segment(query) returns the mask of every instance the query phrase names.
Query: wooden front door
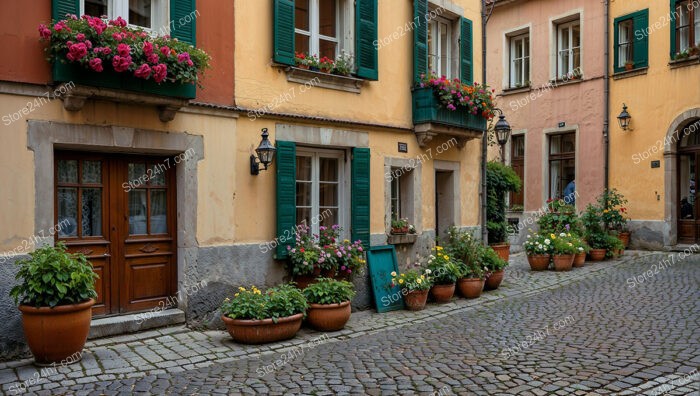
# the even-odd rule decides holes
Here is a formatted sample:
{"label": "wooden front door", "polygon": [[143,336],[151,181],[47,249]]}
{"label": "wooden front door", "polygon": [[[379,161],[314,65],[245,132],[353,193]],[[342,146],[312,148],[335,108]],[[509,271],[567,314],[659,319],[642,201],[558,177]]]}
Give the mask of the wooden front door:
{"label": "wooden front door", "polygon": [[177,276],[176,243],[175,172],[170,167],[173,161],[167,158],[138,157],[62,152],[57,152],[55,168],[56,193],[55,197],[57,240],[64,241],[71,251],[85,254],[90,260],[100,278],[95,282],[99,300],[93,309],[93,315],[110,315],[151,309],[175,294]]}

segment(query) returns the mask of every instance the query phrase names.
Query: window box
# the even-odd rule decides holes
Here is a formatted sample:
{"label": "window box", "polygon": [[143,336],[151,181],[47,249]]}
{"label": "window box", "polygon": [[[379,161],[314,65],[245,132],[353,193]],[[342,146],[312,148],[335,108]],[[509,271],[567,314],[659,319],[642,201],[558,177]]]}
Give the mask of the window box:
{"label": "window box", "polygon": [[417,239],[417,234],[407,234],[401,235],[391,234],[387,234],[387,243],[392,245],[409,244],[414,244]]}
{"label": "window box", "polygon": [[700,56],[692,56],[687,58],[675,60],[671,60],[669,63],[670,68],[673,69],[689,66],[700,64]]}
{"label": "window box", "polygon": [[480,138],[486,130],[486,119],[478,115],[473,115],[465,109],[461,107],[454,111],[448,110],[440,104],[431,87],[425,88],[414,88],[412,92],[413,106],[413,121],[419,144],[422,147],[430,141],[432,137],[438,134],[443,134],[455,136],[466,139]]}
{"label": "window box", "polygon": [[297,67],[282,65],[278,65],[284,68],[287,75],[287,81],[303,84],[307,84],[312,87],[319,87],[360,94],[362,86],[366,84],[368,80],[363,79],[350,76],[344,76],[335,74],[331,74]]}

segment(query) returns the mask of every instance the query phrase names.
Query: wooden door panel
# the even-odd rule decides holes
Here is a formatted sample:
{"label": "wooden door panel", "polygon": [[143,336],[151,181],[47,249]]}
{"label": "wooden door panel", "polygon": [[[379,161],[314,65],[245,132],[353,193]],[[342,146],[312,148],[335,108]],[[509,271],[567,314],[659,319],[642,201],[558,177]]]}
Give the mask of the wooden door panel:
{"label": "wooden door panel", "polygon": [[100,277],[95,280],[95,288],[98,295],[96,303],[92,309],[94,315],[103,315],[111,313],[111,296],[110,294],[112,278],[112,270],[110,249],[110,245],[109,241],[102,240],[91,243],[83,242],[67,244],[69,251],[73,253],[80,253],[86,256],[93,266],[94,272]]}
{"label": "wooden door panel", "polygon": [[161,241],[155,241],[150,239],[146,242],[135,240],[127,240],[125,244],[125,284],[129,286],[125,290],[124,297],[127,303],[124,308],[128,311],[144,310],[158,306],[159,302],[165,300],[174,293],[170,281],[175,272],[173,267],[175,262],[171,239],[165,239]]}

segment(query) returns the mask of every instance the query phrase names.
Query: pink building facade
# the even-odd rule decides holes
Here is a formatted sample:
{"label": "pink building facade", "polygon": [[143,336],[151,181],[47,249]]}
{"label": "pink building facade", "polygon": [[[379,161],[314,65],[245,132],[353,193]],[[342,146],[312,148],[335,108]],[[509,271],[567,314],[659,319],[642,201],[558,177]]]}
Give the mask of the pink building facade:
{"label": "pink building facade", "polygon": [[[517,0],[498,2],[487,25],[487,66],[488,83],[497,91],[498,103],[513,129],[512,137],[504,149],[506,159],[523,178],[524,192],[510,196],[511,218],[520,217],[520,229],[527,229],[529,215],[543,207],[549,198],[563,198],[568,185],[575,179],[575,204],[579,212],[603,190],[605,183],[605,145],[604,141],[605,103],[605,7],[604,2],[577,0]],[[490,159],[500,158],[499,151],[494,147]]]}

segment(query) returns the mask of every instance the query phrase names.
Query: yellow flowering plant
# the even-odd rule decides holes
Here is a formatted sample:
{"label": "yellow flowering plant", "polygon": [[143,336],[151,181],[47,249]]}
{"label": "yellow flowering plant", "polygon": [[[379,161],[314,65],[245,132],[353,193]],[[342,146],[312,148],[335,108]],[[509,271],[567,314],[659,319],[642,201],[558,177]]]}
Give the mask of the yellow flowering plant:
{"label": "yellow flowering plant", "polygon": [[223,315],[233,319],[262,320],[265,319],[271,319],[276,322],[280,318],[294,315],[300,313],[305,313],[308,306],[306,299],[301,291],[292,285],[286,284],[270,288],[264,293],[254,285],[249,288],[239,287],[232,298],[226,298],[221,306],[221,311]]}
{"label": "yellow flowering plant", "polygon": [[431,276],[432,271],[429,268],[422,271],[414,270],[410,270],[404,273],[397,274],[396,272],[392,272],[392,288],[397,286],[408,291],[417,291],[428,290],[433,284]]}
{"label": "yellow flowering plant", "polygon": [[436,246],[433,250],[433,254],[428,257],[427,267],[431,272],[431,278],[434,284],[447,285],[455,283],[459,275],[459,269],[456,260],[446,252],[444,248],[440,246]]}

